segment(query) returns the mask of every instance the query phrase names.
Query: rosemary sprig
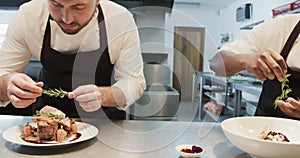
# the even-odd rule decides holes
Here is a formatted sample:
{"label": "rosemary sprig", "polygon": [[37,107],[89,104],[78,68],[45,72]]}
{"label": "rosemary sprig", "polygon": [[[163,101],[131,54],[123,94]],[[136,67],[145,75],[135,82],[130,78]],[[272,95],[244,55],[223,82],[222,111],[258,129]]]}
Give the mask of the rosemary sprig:
{"label": "rosemary sprig", "polygon": [[62,98],[68,95],[68,92],[65,91],[60,88],[58,89],[54,88],[56,89],[53,89],[43,90],[43,94],[45,94],[51,97],[58,97]]}
{"label": "rosemary sprig", "polygon": [[289,82],[288,77],[292,76],[290,75],[292,74],[286,74],[285,77],[284,81],[281,83],[281,92],[282,92],[280,96],[276,97],[275,101],[274,102],[274,110],[276,110],[278,101],[282,100],[286,100],[288,98],[288,94],[292,91],[291,87],[290,89],[288,84]]}

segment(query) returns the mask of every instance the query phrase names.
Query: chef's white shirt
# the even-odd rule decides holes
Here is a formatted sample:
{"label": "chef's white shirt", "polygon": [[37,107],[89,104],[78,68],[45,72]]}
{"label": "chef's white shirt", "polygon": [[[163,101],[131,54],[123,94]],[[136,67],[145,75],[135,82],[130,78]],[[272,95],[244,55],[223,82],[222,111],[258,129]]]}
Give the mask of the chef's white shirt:
{"label": "chef's white shirt", "polygon": [[[143,75],[143,63],[141,55],[139,36],[135,22],[131,13],[123,7],[107,0],[102,0],[100,1],[106,24],[108,42],[108,46],[111,63],[115,65],[114,75],[116,82],[113,86],[119,87],[124,93],[127,101],[125,107],[117,107],[124,110],[130,105],[136,101],[142,94],[145,88],[145,79]],[[33,57],[37,60],[40,61],[43,39],[49,14],[47,0],[33,0],[22,5],[16,15],[12,20],[7,30],[6,36],[1,46],[0,55],[0,76],[13,72],[24,72],[28,64],[29,60]],[[88,25],[83,28],[80,32],[74,35],[65,34],[55,22],[51,20],[50,22],[51,28],[51,47],[56,50],[63,53],[71,52],[76,53],[78,49],[84,51],[94,50],[100,47],[99,41],[98,12],[97,11]],[[0,102],[0,106],[4,106],[8,104],[8,102]]]}
{"label": "chef's white shirt", "polygon": [[[290,34],[300,19],[300,15],[294,14],[290,14],[292,15],[288,15],[266,20],[262,24],[258,25],[252,30],[248,33],[240,38],[228,44],[221,47],[220,51],[224,50],[238,54],[255,53],[259,53],[265,50],[270,49],[276,53],[280,53],[284,46]],[[293,46],[287,58],[287,64],[292,70],[300,71],[300,48],[299,35]]]}

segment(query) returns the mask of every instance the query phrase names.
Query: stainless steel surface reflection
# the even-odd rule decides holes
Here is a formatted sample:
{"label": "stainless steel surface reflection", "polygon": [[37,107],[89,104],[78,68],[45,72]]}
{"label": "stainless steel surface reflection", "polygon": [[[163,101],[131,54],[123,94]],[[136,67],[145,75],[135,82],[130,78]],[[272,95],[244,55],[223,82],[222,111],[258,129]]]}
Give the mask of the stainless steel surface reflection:
{"label": "stainless steel surface reflection", "polygon": [[148,63],[144,65],[144,73],[146,81],[147,87],[142,96],[135,104],[131,106],[130,113],[133,119],[140,119],[163,120],[176,120],[177,116],[176,114],[178,110],[179,106],[179,94],[177,90],[172,87],[172,70],[165,65],[156,63]]}

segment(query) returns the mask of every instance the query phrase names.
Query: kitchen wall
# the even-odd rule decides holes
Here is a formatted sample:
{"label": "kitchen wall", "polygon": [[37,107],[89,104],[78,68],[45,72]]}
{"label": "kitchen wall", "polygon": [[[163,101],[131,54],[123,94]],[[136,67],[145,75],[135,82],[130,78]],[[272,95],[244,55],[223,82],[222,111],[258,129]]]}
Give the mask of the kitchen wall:
{"label": "kitchen wall", "polygon": [[[220,24],[218,28],[217,29],[219,33],[219,34],[223,34],[228,33],[233,35],[233,39],[237,39],[238,38],[249,31],[250,30],[240,30],[240,28],[256,22],[258,22],[267,19],[272,18],[272,9],[295,1],[296,0],[244,0],[238,0],[238,1],[234,3],[226,8],[220,10],[220,14],[218,18],[218,20]],[[249,20],[242,22],[236,22],[235,17],[236,12],[235,14],[236,9],[246,3],[251,3],[253,8],[253,17]],[[217,44],[221,45],[220,43]]]}
{"label": "kitchen wall", "polygon": [[[231,38],[230,40],[234,40],[250,31],[248,30],[241,30],[240,28],[251,24],[268,18],[272,18],[272,9],[295,1],[296,0],[239,0],[235,2],[224,8],[208,7],[204,7],[200,5],[180,5],[175,3],[172,14],[166,17],[165,21],[167,30],[169,30],[165,35],[166,40],[165,41],[167,46],[172,47],[173,45],[173,32],[174,26],[180,26],[203,27],[206,29],[204,59],[204,71],[210,71],[208,64],[210,59],[214,56],[217,51],[218,47],[222,46],[221,42],[221,38],[223,34],[229,34]],[[253,16],[250,20],[242,22],[236,22],[236,9],[246,3],[251,3],[253,7]],[[169,49],[171,55],[172,55],[172,49]],[[170,60],[174,59],[170,55]]]}
{"label": "kitchen wall", "polygon": [[144,7],[142,8],[135,8],[130,10],[134,15],[134,16],[139,32],[141,44],[141,48],[143,57],[145,63],[150,62],[163,63],[161,64],[171,65],[173,61],[169,60],[169,55],[167,51],[165,50],[167,49],[165,45],[165,14],[168,14],[167,10],[158,8],[154,9],[153,7]]}

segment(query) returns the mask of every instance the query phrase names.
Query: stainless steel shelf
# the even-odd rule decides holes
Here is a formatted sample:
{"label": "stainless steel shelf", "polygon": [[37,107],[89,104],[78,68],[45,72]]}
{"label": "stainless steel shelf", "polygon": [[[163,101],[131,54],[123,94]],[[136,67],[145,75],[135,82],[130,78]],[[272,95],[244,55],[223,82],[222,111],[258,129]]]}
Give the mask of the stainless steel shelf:
{"label": "stainless steel shelf", "polygon": [[[210,116],[216,121],[216,117],[213,116],[215,115],[204,108],[204,103],[205,105],[203,98],[205,96],[213,100],[218,104],[224,106],[226,112],[227,111],[232,111],[229,115],[233,116],[233,109],[231,109],[227,110],[229,99],[229,95],[230,85],[229,78],[215,75],[211,73],[205,72],[195,72],[194,75],[194,79],[193,84],[194,88],[193,97],[193,101],[199,100],[198,106],[199,104],[198,113],[198,118],[199,120],[203,119],[206,113]],[[223,92],[228,95],[226,95],[223,102],[219,100],[211,93],[215,92]],[[197,90],[200,93],[196,93]]]}
{"label": "stainless steel shelf", "polygon": [[224,120],[228,118],[231,118],[233,114],[233,112],[231,111],[226,110],[224,114],[222,114],[218,115],[214,114],[208,110],[204,109],[202,110],[204,111],[206,115],[202,117],[207,118],[206,120],[208,120],[207,116],[212,119],[212,120],[216,122]]}
{"label": "stainless steel shelf", "polygon": [[264,20],[260,20],[260,21],[255,22],[248,25],[244,26],[239,29],[243,30],[249,30],[253,29],[253,27],[259,24],[264,22]]}

